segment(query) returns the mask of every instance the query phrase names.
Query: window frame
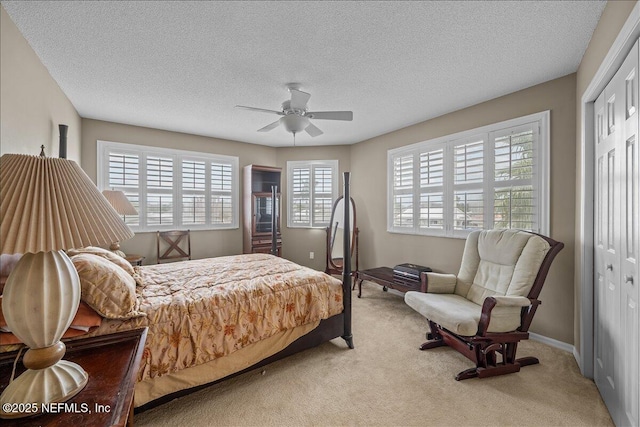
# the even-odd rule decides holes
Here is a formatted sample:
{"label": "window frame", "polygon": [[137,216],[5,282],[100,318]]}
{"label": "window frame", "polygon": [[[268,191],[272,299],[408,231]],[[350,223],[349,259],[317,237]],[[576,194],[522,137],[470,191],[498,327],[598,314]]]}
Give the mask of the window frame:
{"label": "window frame", "polygon": [[[338,182],[339,160],[306,160],[304,161],[287,161],[287,228],[312,228],[316,229],[329,227],[329,222],[325,223],[318,223],[314,221],[314,195],[315,195],[313,178],[315,168],[322,167],[331,167],[331,210],[338,195]],[[310,215],[308,223],[292,222],[293,196],[293,170],[298,168],[309,168],[310,172],[309,207],[309,211]]]}
{"label": "window frame", "polygon": [[[138,225],[128,225],[135,232],[149,232],[167,230],[214,230],[235,229],[239,228],[239,194],[240,190],[239,179],[239,157],[167,148],[108,141],[97,140],[97,185],[100,190],[113,189],[126,191],[124,187],[110,186],[109,173],[109,156],[111,152],[138,156],[138,185],[137,189],[140,207],[138,216],[139,220]],[[150,191],[147,181],[147,156],[171,158],[173,167],[172,189],[165,192],[172,195],[172,210],[173,220],[172,224],[162,225],[148,225],[147,207],[141,205]],[[183,161],[205,161],[205,218],[206,224],[183,224],[183,195],[191,195],[196,192],[189,190],[183,190]],[[232,206],[231,223],[223,224],[212,222],[211,213],[211,201],[213,193],[211,181],[211,167],[212,163],[230,164],[231,168],[231,188],[230,193]]]}
{"label": "window frame", "polygon": [[[549,201],[550,195],[550,160],[549,156],[550,144],[550,110],[540,112],[440,137],[393,149],[387,151],[387,232],[394,233],[459,238],[466,238],[473,228],[456,230],[454,214],[455,192],[457,188],[482,187],[483,199],[483,229],[493,228],[494,220],[494,191],[501,186],[495,179],[495,139],[509,130],[531,126],[537,137],[533,144],[534,168],[531,180],[534,190],[537,194],[536,209],[537,227],[532,231],[549,235],[550,217]],[[420,194],[429,194],[429,190],[420,186],[420,155],[444,149],[443,173],[444,181],[442,187],[444,224],[442,229],[420,228]],[[394,198],[398,192],[394,191],[394,159],[412,155],[413,184],[411,189],[403,192],[412,195],[413,214],[410,226],[394,226]],[[455,147],[482,137],[484,141],[483,154],[483,179],[481,185],[456,184],[454,176],[455,163],[454,154]]]}

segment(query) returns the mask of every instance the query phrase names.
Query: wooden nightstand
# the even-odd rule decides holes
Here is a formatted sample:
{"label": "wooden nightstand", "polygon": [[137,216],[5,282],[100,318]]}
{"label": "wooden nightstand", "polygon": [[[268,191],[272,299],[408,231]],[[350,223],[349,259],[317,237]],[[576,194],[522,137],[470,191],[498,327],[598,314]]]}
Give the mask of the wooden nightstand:
{"label": "wooden nightstand", "polygon": [[132,255],[128,255],[124,258],[133,266],[140,266],[142,265],[142,261],[147,257],[140,255],[130,254]]}
{"label": "wooden nightstand", "polygon": [[[1,425],[12,426],[115,426],[133,425],[133,403],[134,389],[147,332],[147,328],[96,337],[66,341],[67,350],[64,359],[77,363],[89,374],[88,383],[80,393],[66,402],[66,408],[61,404],[59,413],[48,413],[25,418],[2,420]],[[17,351],[0,354],[0,393],[7,386]],[[22,364],[18,363],[16,376],[24,371]]]}

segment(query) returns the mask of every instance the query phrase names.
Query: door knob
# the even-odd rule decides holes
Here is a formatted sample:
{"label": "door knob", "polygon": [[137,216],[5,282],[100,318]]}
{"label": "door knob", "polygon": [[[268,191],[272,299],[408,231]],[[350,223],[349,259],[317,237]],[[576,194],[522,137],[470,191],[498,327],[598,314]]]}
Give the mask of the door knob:
{"label": "door knob", "polygon": [[624,278],[624,282],[627,283],[627,282],[632,284],[633,282],[633,276],[629,275],[630,276],[625,275]]}
{"label": "door knob", "polygon": [[613,271],[613,265],[611,264],[607,264],[606,267],[607,270]]}

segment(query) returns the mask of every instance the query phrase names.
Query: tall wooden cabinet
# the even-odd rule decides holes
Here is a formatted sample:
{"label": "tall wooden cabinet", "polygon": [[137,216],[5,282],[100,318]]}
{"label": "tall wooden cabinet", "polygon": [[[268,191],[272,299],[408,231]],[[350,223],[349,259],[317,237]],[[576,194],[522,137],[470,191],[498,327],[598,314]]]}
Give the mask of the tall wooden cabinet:
{"label": "tall wooden cabinet", "polygon": [[281,168],[255,165],[246,165],[244,169],[243,212],[243,228],[244,232],[243,253],[271,253],[272,239],[272,186],[276,186],[276,209],[277,255],[281,256],[282,241],[281,237],[280,216]]}

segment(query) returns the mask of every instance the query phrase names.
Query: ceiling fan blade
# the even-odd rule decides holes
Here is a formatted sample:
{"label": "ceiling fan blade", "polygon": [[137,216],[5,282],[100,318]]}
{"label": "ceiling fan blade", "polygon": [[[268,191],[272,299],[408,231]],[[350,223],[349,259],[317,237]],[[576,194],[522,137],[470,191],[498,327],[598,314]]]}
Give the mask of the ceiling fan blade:
{"label": "ceiling fan blade", "polygon": [[310,123],[309,124],[305,129],[305,130],[310,136],[315,137],[323,134],[323,131],[322,131],[317,127],[314,125]]}
{"label": "ceiling fan blade", "polygon": [[295,89],[289,89],[291,94],[290,108],[293,109],[304,110],[311,95],[308,93]]}
{"label": "ceiling fan blade", "polygon": [[271,130],[277,127],[280,123],[280,119],[258,130],[258,132],[266,132]]}
{"label": "ceiling fan blade", "polygon": [[278,111],[266,109],[259,108],[246,106],[237,105],[234,107],[253,111],[263,112],[270,113],[280,115],[284,115],[284,113],[280,111]]}
{"label": "ceiling fan blade", "polygon": [[312,119],[334,120],[353,121],[353,111],[322,111],[320,112],[308,112],[304,115]]}

